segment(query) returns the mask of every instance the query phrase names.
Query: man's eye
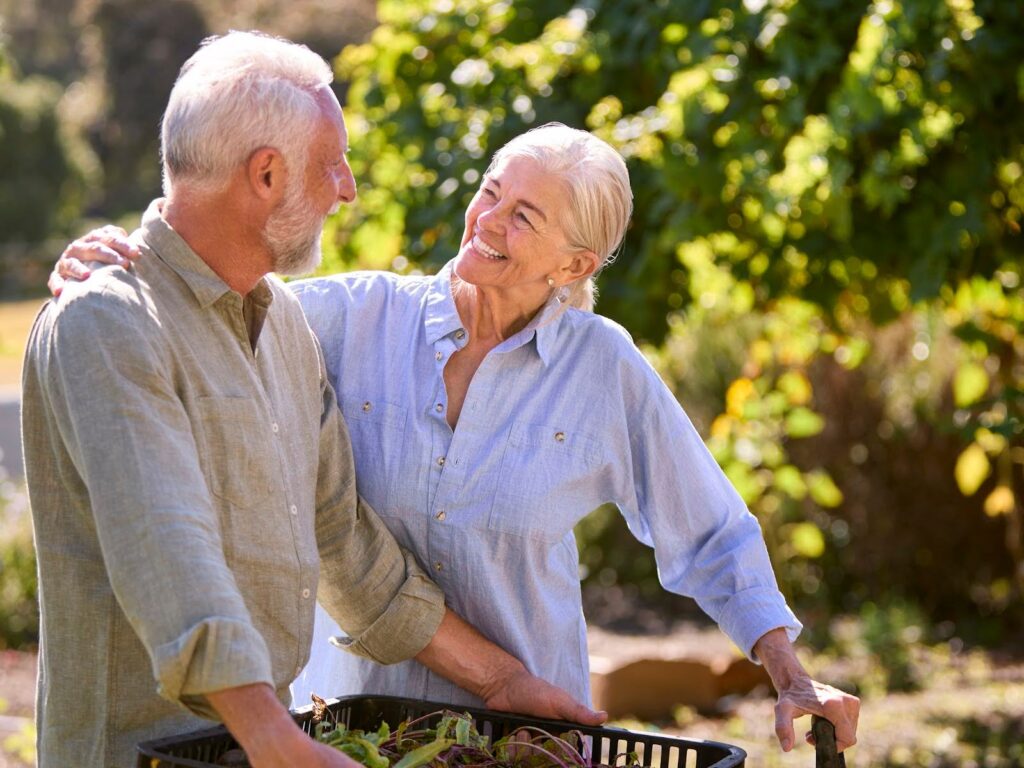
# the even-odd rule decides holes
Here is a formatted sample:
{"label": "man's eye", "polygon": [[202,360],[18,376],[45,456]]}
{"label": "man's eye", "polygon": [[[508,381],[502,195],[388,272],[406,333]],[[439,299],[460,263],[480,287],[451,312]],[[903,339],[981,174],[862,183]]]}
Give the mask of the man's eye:
{"label": "man's eye", "polygon": [[489,188],[485,187],[481,190],[482,194],[492,198],[496,196],[494,192]]}

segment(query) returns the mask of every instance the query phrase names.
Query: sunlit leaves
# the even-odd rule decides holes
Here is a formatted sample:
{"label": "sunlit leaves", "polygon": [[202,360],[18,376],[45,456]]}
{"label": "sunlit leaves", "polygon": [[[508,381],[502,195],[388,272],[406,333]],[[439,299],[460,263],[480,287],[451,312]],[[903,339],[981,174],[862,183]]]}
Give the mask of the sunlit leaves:
{"label": "sunlit leaves", "polygon": [[821,557],[825,550],[825,540],[819,528],[810,522],[796,524],[790,527],[789,532],[791,544],[796,553],[802,557],[813,558]]}
{"label": "sunlit leaves", "polygon": [[955,478],[958,486],[964,495],[969,496],[974,494],[991,473],[991,465],[983,448],[976,443],[971,443],[958,457],[955,468]]}
{"label": "sunlit leaves", "polygon": [[984,509],[987,515],[993,517],[1010,514],[1013,510],[1015,505],[1015,496],[1013,491],[1008,485],[998,485],[986,498],[984,504]]}
{"label": "sunlit leaves", "polygon": [[824,419],[818,414],[803,406],[792,409],[785,417],[785,433],[792,438],[806,438],[820,433],[824,426]]}
{"label": "sunlit leaves", "polygon": [[816,503],[825,508],[836,508],[843,502],[843,494],[830,476],[822,470],[813,470],[807,474],[806,478],[808,490],[811,497]]}
{"label": "sunlit leaves", "polygon": [[954,401],[957,407],[963,408],[974,404],[986,394],[989,384],[989,377],[983,366],[973,363],[967,363],[960,367],[954,375],[953,384]]}

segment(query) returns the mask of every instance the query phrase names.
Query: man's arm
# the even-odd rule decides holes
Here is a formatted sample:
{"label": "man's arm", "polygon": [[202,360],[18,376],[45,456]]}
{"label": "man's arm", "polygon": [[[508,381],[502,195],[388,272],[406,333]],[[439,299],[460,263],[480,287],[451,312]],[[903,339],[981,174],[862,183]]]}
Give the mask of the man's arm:
{"label": "man's arm", "polygon": [[858,698],[827,685],[812,680],[800,662],[784,629],[779,628],[766,633],[755,643],[753,651],[768,673],[778,694],[775,710],[776,721],[775,730],[784,752],[792,749],[795,742],[793,719],[807,714],[818,715],[830,720],[835,727],[837,746],[840,752],[855,744],[860,703]]}
{"label": "man's arm", "polygon": [[210,693],[207,698],[246,753],[249,764],[255,768],[291,768],[296,765],[305,768],[358,768],[359,764],[337,750],[316,743],[298,728],[269,686],[257,684]]}

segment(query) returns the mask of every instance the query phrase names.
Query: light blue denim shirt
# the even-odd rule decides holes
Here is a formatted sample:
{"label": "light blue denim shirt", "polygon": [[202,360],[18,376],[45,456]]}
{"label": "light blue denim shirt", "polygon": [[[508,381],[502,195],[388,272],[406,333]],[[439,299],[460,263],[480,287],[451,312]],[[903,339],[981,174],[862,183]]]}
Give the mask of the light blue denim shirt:
{"label": "light blue denim shirt", "polygon": [[[448,605],[492,640],[522,660],[530,671],[590,702],[586,630],[582,610],[574,525],[603,502],[617,504],[634,536],[655,549],[660,580],[666,589],[693,597],[746,654],[765,631],[784,626],[794,639],[801,627],[778,589],[758,524],[721,471],[676,400],[621,327],[597,314],[559,307],[553,299],[528,326],[493,349],[474,374],[455,431],[446,423],[447,396],[442,374],[448,358],[468,341],[451,295],[451,264],[434,277],[405,277],[383,272],[359,272],[291,283],[324,350],[328,372],[351,434],[359,493],[374,507],[401,545],[414,553],[445,593]],[[320,611],[310,664],[292,687],[296,706],[308,704],[310,690],[324,696],[365,693],[390,694],[472,706],[481,702],[414,661],[384,667],[338,650],[325,642],[329,635],[343,633]]]}

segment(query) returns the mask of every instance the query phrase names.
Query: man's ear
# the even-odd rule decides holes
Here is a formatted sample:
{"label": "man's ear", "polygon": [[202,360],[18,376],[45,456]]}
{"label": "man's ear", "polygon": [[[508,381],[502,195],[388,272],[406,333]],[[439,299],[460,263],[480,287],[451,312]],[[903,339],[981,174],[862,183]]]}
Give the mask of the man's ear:
{"label": "man's ear", "polygon": [[262,147],[253,152],[250,156],[247,163],[247,179],[252,190],[257,197],[267,200],[272,200],[283,195],[286,185],[286,170],[283,156],[277,149],[270,147]]}

